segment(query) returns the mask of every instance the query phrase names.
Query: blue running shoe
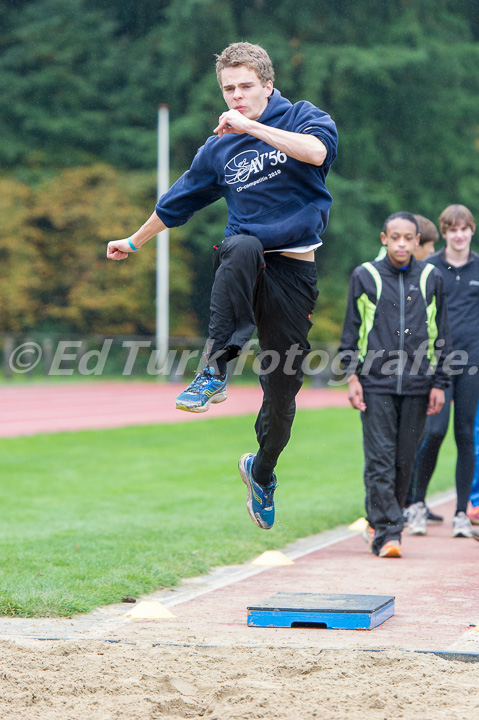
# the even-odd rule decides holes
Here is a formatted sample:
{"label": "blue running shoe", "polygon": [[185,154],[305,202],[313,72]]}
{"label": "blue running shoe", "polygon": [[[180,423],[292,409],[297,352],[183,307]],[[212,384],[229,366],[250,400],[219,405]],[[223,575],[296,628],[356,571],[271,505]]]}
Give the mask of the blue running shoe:
{"label": "blue running shoe", "polygon": [[195,378],[185,391],[179,394],[176,399],[176,408],[184,411],[201,413],[208,410],[211,403],[219,403],[227,399],[226,384],[226,376],[224,380],[215,379],[213,368],[207,367],[200,373]]}
{"label": "blue running shoe", "polygon": [[255,454],[248,453],[243,455],[240,459],[238,465],[241,478],[246,485],[248,489],[246,504],[250,517],[256,525],[263,529],[269,529],[274,525],[275,513],[273,496],[277,483],[276,477],[273,473],[273,482],[269,485],[264,487],[255,482],[252,476],[252,467]]}

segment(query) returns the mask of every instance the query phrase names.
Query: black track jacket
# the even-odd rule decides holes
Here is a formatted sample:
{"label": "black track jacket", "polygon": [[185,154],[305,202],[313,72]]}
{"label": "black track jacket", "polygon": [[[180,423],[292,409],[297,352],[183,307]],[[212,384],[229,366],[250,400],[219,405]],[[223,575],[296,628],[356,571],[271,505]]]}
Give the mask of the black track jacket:
{"label": "black track jacket", "polygon": [[443,279],[439,271],[431,264],[417,261],[412,256],[409,267],[404,270],[396,268],[387,256],[382,260],[365,263],[354,270],[351,277],[347,307],[339,351],[344,354],[342,361],[348,375],[357,373],[364,390],[381,394],[414,395],[427,395],[433,387],[444,389],[449,385],[449,378],[444,369],[444,359],[452,351],[447,314]]}
{"label": "black track jacket", "polygon": [[446,260],[444,249],[430,257],[428,261],[436,266],[443,277],[451,336],[452,345],[455,350],[461,350],[467,353],[465,367],[479,366],[479,255],[471,250],[468,262],[460,267],[451,266]]}

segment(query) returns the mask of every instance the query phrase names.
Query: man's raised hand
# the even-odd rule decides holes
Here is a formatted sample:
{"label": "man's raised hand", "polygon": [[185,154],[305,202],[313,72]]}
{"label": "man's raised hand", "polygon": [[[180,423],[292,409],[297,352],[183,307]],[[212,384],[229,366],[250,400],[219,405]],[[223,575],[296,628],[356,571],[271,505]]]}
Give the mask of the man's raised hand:
{"label": "man's raised hand", "polygon": [[127,239],[120,239],[122,240],[111,241],[108,243],[107,250],[107,259],[118,260],[123,260],[127,258],[129,253],[134,252],[129,243]]}
{"label": "man's raised hand", "polygon": [[213,130],[221,138],[225,134],[235,133],[236,134],[240,134],[248,132],[248,127],[250,127],[252,121],[247,118],[238,111],[233,109],[225,112],[220,116],[218,126]]}

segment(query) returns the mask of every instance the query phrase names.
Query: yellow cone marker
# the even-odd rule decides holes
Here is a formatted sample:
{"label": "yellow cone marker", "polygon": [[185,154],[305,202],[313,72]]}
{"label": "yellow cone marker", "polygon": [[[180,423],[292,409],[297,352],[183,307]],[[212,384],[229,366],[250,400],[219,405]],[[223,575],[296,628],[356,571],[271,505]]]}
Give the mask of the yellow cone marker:
{"label": "yellow cone marker", "polygon": [[176,616],[160,603],[157,601],[141,601],[125,615],[128,617],[138,619],[160,619],[175,618]]}
{"label": "yellow cone marker", "polygon": [[267,551],[251,562],[252,565],[261,566],[278,566],[291,565],[295,563],[290,559],[280,551]]}
{"label": "yellow cone marker", "polygon": [[362,532],[365,530],[368,525],[366,518],[362,517],[361,517],[350,525],[348,529],[351,531]]}

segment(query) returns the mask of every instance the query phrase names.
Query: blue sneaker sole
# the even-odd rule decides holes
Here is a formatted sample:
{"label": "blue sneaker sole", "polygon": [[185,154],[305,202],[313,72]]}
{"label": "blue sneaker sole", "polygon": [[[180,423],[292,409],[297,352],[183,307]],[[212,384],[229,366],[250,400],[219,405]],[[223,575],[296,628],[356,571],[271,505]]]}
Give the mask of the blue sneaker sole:
{"label": "blue sneaker sole", "polygon": [[247,453],[242,455],[238,463],[239,472],[242,480],[245,484],[247,488],[246,506],[251,519],[259,527],[266,530],[271,529],[272,525],[266,524],[259,516],[254,513],[252,499],[252,488],[251,479],[245,467],[246,460],[254,455],[251,453]]}
{"label": "blue sneaker sole", "polygon": [[227,392],[225,391],[215,395],[211,398],[206,401],[203,405],[190,405],[184,402],[177,400],[176,404],[176,408],[184,411],[191,412],[199,413],[206,412],[209,408],[211,404],[216,404],[225,401],[227,398]]}

